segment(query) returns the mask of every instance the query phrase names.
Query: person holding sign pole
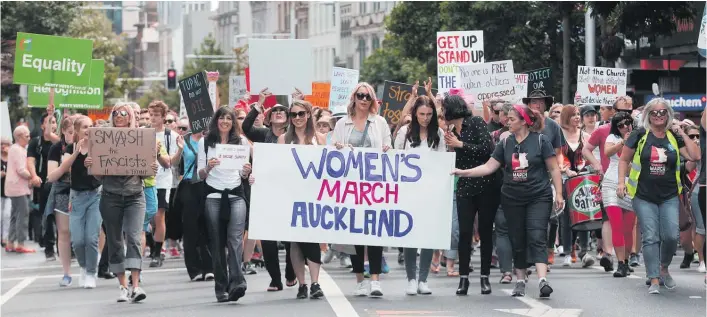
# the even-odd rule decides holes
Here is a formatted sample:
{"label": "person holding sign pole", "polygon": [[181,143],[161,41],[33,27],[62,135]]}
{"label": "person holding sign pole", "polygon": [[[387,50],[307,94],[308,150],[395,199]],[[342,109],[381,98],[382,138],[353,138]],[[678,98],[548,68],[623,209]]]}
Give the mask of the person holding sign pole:
{"label": "person holding sign pole", "polygon": [[[118,276],[119,288],[118,302],[125,302],[130,299],[134,302],[140,302],[146,298],[146,293],[139,285],[139,280],[142,263],[142,240],[146,203],[143,188],[143,181],[148,176],[119,176],[106,175],[102,176],[94,176],[102,182],[102,193],[100,199],[100,212],[103,217],[106,233],[106,244],[108,248],[110,271]],[[111,115],[111,126],[117,128],[133,129],[137,126],[133,108],[128,103],[119,103],[112,108]],[[128,291],[128,284],[125,274],[126,269],[131,271],[132,291]],[[85,164],[88,169],[93,165],[92,157],[85,157]],[[151,167],[156,174],[158,166],[156,161],[151,163]],[[159,151],[160,145],[156,144],[155,151]],[[123,235],[125,235],[125,247],[123,241]]]}
{"label": "person holding sign pole", "polygon": [[[340,150],[345,146],[352,147],[381,148],[384,152],[391,148],[391,132],[385,119],[378,114],[379,106],[375,91],[371,85],[365,82],[361,82],[356,86],[351,95],[347,110],[347,116],[337,122],[332,138],[336,148]],[[379,246],[367,246],[355,245],[356,255],[351,256],[353,271],[356,275],[357,283],[356,296],[364,296],[381,297],[383,294],[379,279],[382,268],[382,254],[383,248]],[[371,282],[370,286],[365,283],[364,276],[364,260],[366,249],[370,265]]]}
{"label": "person holding sign pole", "polygon": [[[550,214],[553,209],[563,208],[562,182],[559,165],[552,146],[546,137],[538,132],[543,130],[544,118],[542,114],[523,105],[515,105],[507,114],[509,130],[512,134],[497,145],[491,157],[485,164],[471,169],[454,169],[453,174],[464,178],[469,177],[474,178],[492,174],[499,168],[504,167],[504,179],[501,191],[501,202],[507,221],[509,234],[513,251],[513,258],[517,280],[512,296],[525,296],[526,270],[530,263],[535,263],[539,279],[540,297],[549,297],[553,290],[547,281],[547,234]],[[552,179],[556,193],[553,208],[553,196],[549,175]]]}
{"label": "person holding sign pole", "polygon": [[[240,167],[220,166],[220,161],[217,157],[218,153],[216,149],[218,144],[224,144],[248,146],[248,140],[238,132],[238,125],[234,111],[228,107],[221,107],[215,113],[209,125],[208,134],[198,142],[198,160],[197,167],[200,178],[205,180],[204,189],[206,199],[205,219],[215,277],[215,294],[218,302],[236,301],[245,295],[247,284],[242,271],[243,249],[243,236],[246,226],[248,202],[246,198],[242,182],[250,176],[251,164],[247,163]],[[228,262],[224,252],[228,248]]]}
{"label": "person holding sign pole", "polygon": [[[411,111],[412,115],[411,124],[401,127],[395,139],[395,148],[400,150],[417,149],[431,151],[446,152],[446,145],[444,139],[444,132],[438,125],[436,107],[433,100],[427,96],[416,97]],[[432,261],[433,249],[422,249],[420,255],[419,280],[419,285],[416,278],[417,248],[404,248],[404,260],[408,281],[408,285],[405,291],[407,295],[413,295],[418,294],[427,295],[432,293],[427,284],[427,279]],[[417,87],[417,82],[413,87],[413,94],[415,94]]]}
{"label": "person holding sign pole", "polygon": [[[297,299],[306,299],[308,290],[305,278],[305,260],[309,268],[311,281],[311,288],[309,296],[314,299],[325,296],[318,282],[320,268],[321,264],[320,247],[318,243],[291,242],[289,246],[291,260],[297,279],[300,284],[297,295]],[[289,111],[289,115],[290,127],[288,131],[278,137],[278,144],[291,144],[314,145],[325,144],[325,136],[316,132],[313,124],[312,107],[309,102],[301,100],[295,100],[292,105]]]}

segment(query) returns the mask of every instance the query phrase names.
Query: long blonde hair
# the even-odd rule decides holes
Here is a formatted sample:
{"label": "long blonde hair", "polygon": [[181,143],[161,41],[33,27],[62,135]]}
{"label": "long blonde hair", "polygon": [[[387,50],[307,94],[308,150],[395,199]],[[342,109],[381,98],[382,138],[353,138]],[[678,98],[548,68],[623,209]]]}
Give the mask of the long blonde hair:
{"label": "long blonde hair", "polygon": [[74,118],[73,124],[74,126],[74,144],[78,144],[78,142],[82,136],[80,136],[78,132],[81,130],[82,124],[84,121],[88,120],[91,124],[89,124],[89,127],[92,126],[92,122],[93,122],[91,118],[87,116],[83,115],[79,115],[78,117]]}
{"label": "long blonde hair", "polygon": [[128,114],[129,118],[129,123],[128,128],[138,128],[138,122],[135,117],[134,113],[133,102],[119,102],[115,105],[114,105],[110,113],[110,118],[109,116],[110,123],[110,127],[115,127],[115,123],[113,119],[113,113],[118,110],[122,108],[126,110]]}
{"label": "long blonde hair", "polygon": [[347,108],[347,113],[349,117],[353,117],[355,114],[355,108],[356,94],[359,89],[363,87],[367,90],[372,99],[371,104],[369,111],[372,114],[378,114],[379,108],[378,100],[374,89],[369,83],[365,82],[359,82],[353,90],[350,96],[350,102]]}

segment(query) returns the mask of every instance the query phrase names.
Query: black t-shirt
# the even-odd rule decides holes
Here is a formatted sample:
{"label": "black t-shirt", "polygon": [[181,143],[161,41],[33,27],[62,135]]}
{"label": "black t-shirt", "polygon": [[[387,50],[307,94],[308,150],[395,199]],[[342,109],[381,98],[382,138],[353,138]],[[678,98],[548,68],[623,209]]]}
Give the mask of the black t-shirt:
{"label": "black t-shirt", "polygon": [[678,195],[678,186],[675,175],[676,169],[676,164],[679,154],[679,149],[685,146],[684,141],[680,135],[673,134],[677,142],[678,149],[673,148],[667,136],[661,139],[656,137],[653,133],[649,133],[642,149],[637,149],[639,140],[646,134],[646,129],[640,128],[631,133],[625,144],[630,148],[640,152],[641,171],[635,196],[641,199],[649,202],[659,204]]}
{"label": "black t-shirt", "polygon": [[50,148],[54,144],[50,141],[44,139],[42,135],[39,136],[32,139],[29,144],[27,150],[27,157],[33,157],[35,160],[35,170],[37,174],[42,180],[44,182],[46,181],[47,173],[47,165]]}
{"label": "black t-shirt", "polygon": [[704,127],[700,127],[700,149],[702,156],[700,166],[700,172],[698,178],[698,183],[703,185],[707,183],[707,175],[706,166],[707,158],[704,157],[705,153],[707,150],[706,144],[707,140],[707,136]]}
{"label": "black t-shirt", "polygon": [[[5,192],[5,176],[2,176],[0,182],[1,182],[0,186],[0,197],[6,197]],[[0,166],[2,171],[6,173],[7,171],[7,161],[3,160],[0,160]]]}
{"label": "black t-shirt", "polygon": [[493,132],[502,128],[503,127],[500,123],[493,120],[490,120],[487,124],[488,133],[489,132]]}
{"label": "black t-shirt", "polygon": [[[53,144],[50,149],[48,157],[48,161],[55,161],[61,165],[62,157],[65,152],[65,147],[69,147],[64,141],[60,141],[60,142]],[[66,173],[60,177],[59,181],[67,183],[71,182],[70,181],[70,173]]]}
{"label": "black t-shirt", "polygon": [[[100,186],[100,182],[93,176],[88,174],[88,169],[84,166],[84,162],[87,156],[83,154],[79,153],[72,165],[71,170],[71,189],[75,190],[80,191],[92,190]],[[66,147],[66,153],[73,154],[74,149],[73,144]]]}
{"label": "black t-shirt", "polygon": [[535,132],[530,132],[528,136],[519,144],[518,144],[514,135],[508,136],[505,140],[498,143],[492,156],[495,160],[499,162],[504,170],[504,180],[502,190],[502,195],[521,201],[529,201],[548,197],[552,200],[552,193],[548,170],[545,161],[548,158],[556,156],[552,145],[545,135],[541,135]]}
{"label": "black t-shirt", "polygon": [[566,141],[563,133],[559,124],[558,124],[553,120],[547,117],[545,118],[544,127],[542,133],[549,141],[553,149],[557,149],[565,145]]}

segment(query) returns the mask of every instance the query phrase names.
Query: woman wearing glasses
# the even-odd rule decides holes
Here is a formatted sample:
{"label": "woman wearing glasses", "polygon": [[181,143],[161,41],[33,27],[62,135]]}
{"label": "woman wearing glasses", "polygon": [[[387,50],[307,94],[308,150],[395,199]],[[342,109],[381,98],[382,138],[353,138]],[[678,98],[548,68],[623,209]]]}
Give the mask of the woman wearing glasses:
{"label": "woman wearing glasses", "polygon": [[[373,88],[370,84],[363,82],[357,85],[353,91],[347,109],[347,116],[337,122],[332,138],[337,149],[341,149],[346,146],[350,147],[381,148],[384,152],[391,148],[391,132],[385,119],[378,114],[378,101]],[[356,296],[364,296],[381,297],[383,294],[379,279],[382,268],[382,254],[383,248],[378,246],[369,246],[355,245],[356,255],[351,256],[353,271],[356,275],[357,283]],[[367,285],[364,279],[364,258],[366,250],[370,264],[371,284]]]}
{"label": "woman wearing glasses", "polygon": [[678,196],[682,191],[680,176],[680,153],[688,160],[700,160],[699,148],[695,142],[684,142],[687,137],[682,129],[670,129],[674,114],[666,99],[658,98],[652,100],[645,106],[642,121],[642,127],[632,132],[622,150],[618,173],[618,180],[628,177],[627,183],[619,182],[617,189],[617,195],[620,199],[627,195],[632,198],[632,205],[637,215],[641,227],[644,259],[647,276],[650,281],[649,294],[660,294],[660,284],[664,284],[667,289],[674,289],[677,285],[668,270],[677,246],[679,229],[678,224]]}
{"label": "woman wearing glasses", "polygon": [[[699,265],[697,271],[701,273],[706,273],[704,256],[705,230],[705,219],[701,210],[705,207],[699,201],[699,192],[701,187],[704,186],[704,157],[699,162],[689,161],[686,164],[687,179],[692,180],[684,183],[691,186],[690,196],[688,197],[695,222],[695,232],[694,239],[688,239],[688,242],[694,242],[693,253],[685,253],[685,259],[679,268],[689,268],[694,256],[694,252],[698,253]],[[704,153],[704,141],[702,137],[704,136],[704,128],[687,123],[684,129],[685,134],[689,137],[689,140],[701,146],[701,152]]]}

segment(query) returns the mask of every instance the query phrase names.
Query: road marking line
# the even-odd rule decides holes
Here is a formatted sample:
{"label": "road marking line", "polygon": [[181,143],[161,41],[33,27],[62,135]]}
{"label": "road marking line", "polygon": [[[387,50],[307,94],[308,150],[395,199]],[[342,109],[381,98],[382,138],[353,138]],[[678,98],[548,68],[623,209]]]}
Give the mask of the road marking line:
{"label": "road marking line", "polygon": [[35,278],[37,277],[29,277],[24,279],[19,283],[12,288],[7,292],[1,296],[0,302],[0,306],[4,305],[4,304],[16,295],[22,290],[28,286],[37,279]]}
{"label": "road marking line", "polygon": [[[528,297],[514,297],[529,306],[533,309],[539,309],[548,310],[553,308],[536,300]],[[504,290],[501,290],[509,295],[513,294],[511,289],[503,289]]]}
{"label": "road marking line", "polygon": [[[22,277],[18,277],[2,279],[1,282],[23,280],[28,278],[41,279],[56,278],[60,278],[64,276],[63,274],[57,274],[55,275],[39,275],[28,277],[29,276]],[[168,269],[163,269],[143,270],[142,272],[143,274],[150,273],[164,273],[173,272],[186,271],[186,268],[172,268]],[[78,277],[79,273],[74,273],[71,277]],[[126,273],[130,273],[127,270]]]}
{"label": "road marking line", "polygon": [[[411,314],[414,315],[439,314],[451,314],[455,312],[447,311],[400,311],[380,310],[376,310],[375,313],[379,316],[387,315],[396,316]],[[427,317],[431,317],[433,316],[429,316]]]}
{"label": "road marking line", "polygon": [[325,298],[337,317],[360,317],[351,304],[346,298],[342,291],[328,273],[322,268],[320,268],[319,282],[325,293]]}
{"label": "road marking line", "polygon": [[689,296],[690,299],[699,299],[703,297],[700,296]]}

